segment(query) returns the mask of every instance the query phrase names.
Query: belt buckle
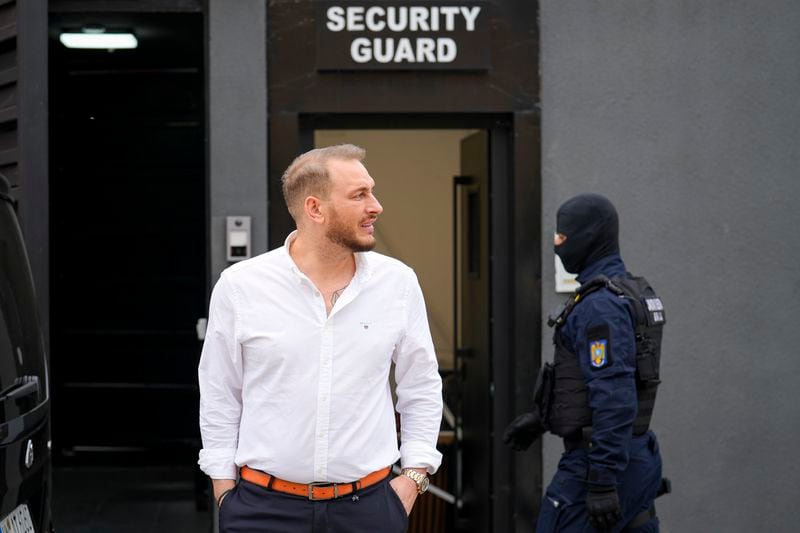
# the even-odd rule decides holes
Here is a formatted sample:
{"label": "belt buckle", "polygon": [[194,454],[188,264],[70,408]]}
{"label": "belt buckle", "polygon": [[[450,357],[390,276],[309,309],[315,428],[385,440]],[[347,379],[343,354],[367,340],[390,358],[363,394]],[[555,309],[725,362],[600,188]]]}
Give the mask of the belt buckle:
{"label": "belt buckle", "polygon": [[323,487],[332,485],[334,490],[334,494],[333,499],[338,498],[338,484],[329,482],[312,482],[308,484],[308,499],[312,501],[317,501],[313,494],[313,487]]}

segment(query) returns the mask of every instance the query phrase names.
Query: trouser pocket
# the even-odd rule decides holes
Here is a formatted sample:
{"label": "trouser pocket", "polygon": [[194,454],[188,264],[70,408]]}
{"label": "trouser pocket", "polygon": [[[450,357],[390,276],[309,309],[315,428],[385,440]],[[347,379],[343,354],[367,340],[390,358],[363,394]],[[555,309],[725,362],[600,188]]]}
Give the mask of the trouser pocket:
{"label": "trouser pocket", "polygon": [[237,484],[223,499],[218,509],[218,521],[220,533],[224,533],[226,530],[225,525],[228,514],[239,488],[239,484]]}
{"label": "trouser pocket", "polygon": [[559,512],[564,503],[552,496],[546,495],[542,503],[536,527],[536,533],[552,533],[554,532],[558,522]]}
{"label": "trouser pocket", "polygon": [[582,460],[572,463],[566,460],[562,459],[557,472],[546,491],[541,506],[536,529],[536,533],[552,533],[558,531],[566,531],[578,533],[593,531],[588,522],[585,504],[587,487],[584,478],[577,478],[577,473],[585,471]]}
{"label": "trouser pocket", "polygon": [[387,498],[389,501],[389,508],[394,510],[392,517],[392,524],[396,523],[400,529],[397,531],[405,532],[407,529],[409,520],[409,516],[406,512],[405,508],[399,496],[389,482],[385,482],[385,489],[387,493]]}

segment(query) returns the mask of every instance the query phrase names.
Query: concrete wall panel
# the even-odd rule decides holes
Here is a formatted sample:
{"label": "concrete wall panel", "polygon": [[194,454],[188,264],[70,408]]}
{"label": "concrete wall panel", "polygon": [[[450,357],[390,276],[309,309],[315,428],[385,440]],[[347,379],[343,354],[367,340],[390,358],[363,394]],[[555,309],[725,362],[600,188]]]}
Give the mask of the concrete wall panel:
{"label": "concrete wall panel", "polygon": [[209,182],[211,284],[215,283],[221,271],[227,266],[225,247],[226,216],[237,215],[251,216],[252,240],[252,256],[267,250],[267,128],[266,5],[263,0],[208,0],[209,63],[208,67],[209,115]]}
{"label": "concrete wall panel", "polygon": [[[666,474],[673,479],[675,493],[658,502],[664,532],[748,531],[794,531],[800,518],[799,468],[792,454],[800,435],[800,406],[795,397],[800,381],[795,322],[800,313],[800,250],[797,246],[800,152],[800,4],[787,0],[692,1],[654,2],[635,0],[608,2],[545,0],[541,2],[543,142],[543,238],[551,241],[558,205],[574,194],[591,191],[609,195],[620,211],[622,253],[630,270],[647,276],[666,303],[669,323],[665,332],[662,387],[653,424],[661,439]],[[543,304],[546,312],[563,298],[554,292],[552,253],[543,254]],[[549,480],[562,447],[550,437],[544,450],[545,475]],[[546,359],[551,349],[548,332],[542,338]]]}

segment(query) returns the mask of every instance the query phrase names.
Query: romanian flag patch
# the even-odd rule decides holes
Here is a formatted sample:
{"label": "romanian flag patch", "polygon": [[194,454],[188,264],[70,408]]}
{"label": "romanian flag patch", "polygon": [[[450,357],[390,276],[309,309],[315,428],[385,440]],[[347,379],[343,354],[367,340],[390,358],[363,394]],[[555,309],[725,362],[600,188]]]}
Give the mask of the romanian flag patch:
{"label": "romanian flag patch", "polygon": [[607,362],[607,339],[602,339],[600,340],[594,340],[590,342],[590,354],[591,364],[593,368],[601,368],[605,366]]}

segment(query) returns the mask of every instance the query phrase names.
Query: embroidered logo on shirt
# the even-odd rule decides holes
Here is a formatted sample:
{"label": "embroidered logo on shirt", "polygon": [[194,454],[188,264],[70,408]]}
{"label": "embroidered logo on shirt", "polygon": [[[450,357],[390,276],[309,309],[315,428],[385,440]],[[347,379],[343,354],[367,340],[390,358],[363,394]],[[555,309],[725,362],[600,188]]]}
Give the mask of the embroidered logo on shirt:
{"label": "embroidered logo on shirt", "polygon": [[590,358],[592,367],[597,368],[601,368],[607,363],[606,352],[607,341],[604,339],[593,341],[590,344]]}

